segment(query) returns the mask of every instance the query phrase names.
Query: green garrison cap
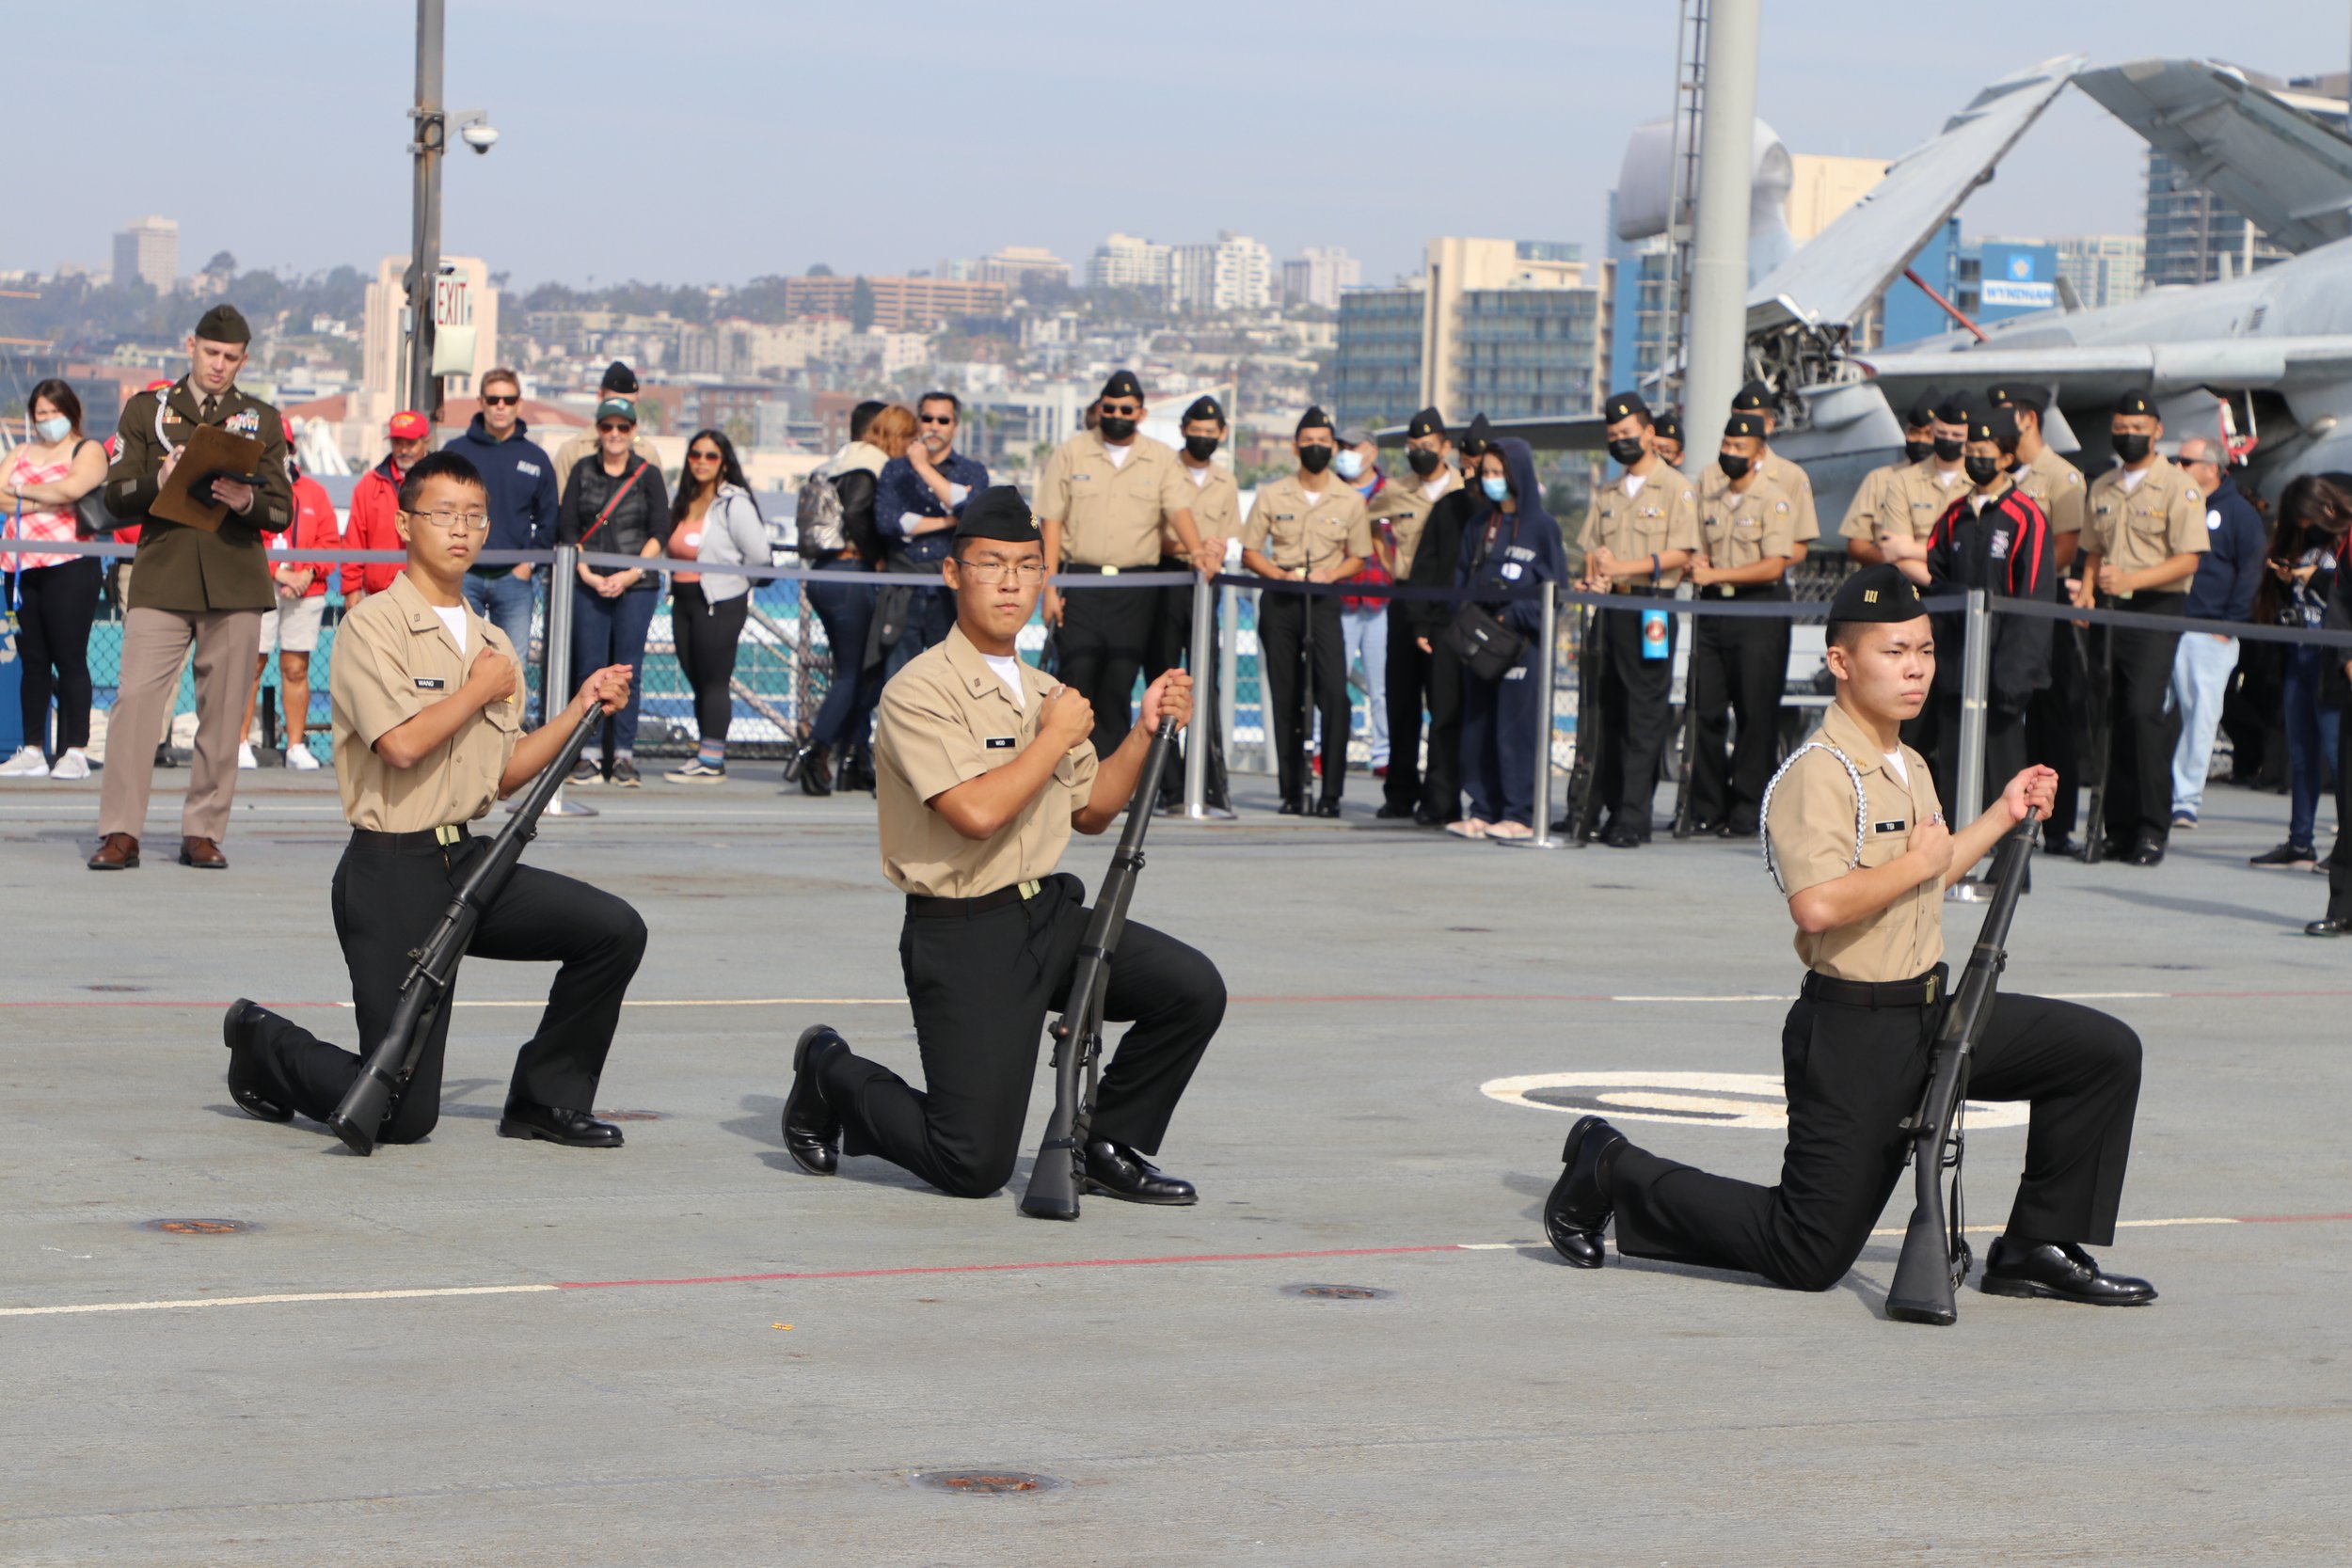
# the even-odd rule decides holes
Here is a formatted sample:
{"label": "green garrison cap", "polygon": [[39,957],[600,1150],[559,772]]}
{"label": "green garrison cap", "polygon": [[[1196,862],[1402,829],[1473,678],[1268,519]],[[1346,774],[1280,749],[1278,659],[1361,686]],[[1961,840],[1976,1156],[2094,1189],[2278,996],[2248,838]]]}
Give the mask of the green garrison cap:
{"label": "green garrison cap", "polygon": [[223,303],[215,305],[204,312],[197,325],[193,335],[199,340],[229,344],[246,344],[251,341],[251,331],[246,318],[234,306]]}

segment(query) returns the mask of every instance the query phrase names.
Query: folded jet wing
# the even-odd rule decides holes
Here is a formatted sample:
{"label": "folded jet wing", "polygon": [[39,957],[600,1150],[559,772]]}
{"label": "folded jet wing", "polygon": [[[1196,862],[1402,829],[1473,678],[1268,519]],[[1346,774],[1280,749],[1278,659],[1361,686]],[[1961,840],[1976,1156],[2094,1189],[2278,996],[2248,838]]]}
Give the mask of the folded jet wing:
{"label": "folded jet wing", "polygon": [[2084,72],[2075,78],[2081,88],[2173,162],[2180,184],[2206,189],[2256,225],[2272,241],[2294,255],[2352,234],[2352,139],[2285,97],[2250,83],[2234,67],[2207,60],[2149,59]]}
{"label": "folded jet wing", "polygon": [[1833,325],[1856,323],[1937,232],[2086,62],[2081,55],[2063,55],[1994,83],[1983,90],[1933,138],[1897,161],[1872,191],[1756,286],[1749,294],[1747,327],[1751,335],[1792,325]]}
{"label": "folded jet wing", "polygon": [[2200,387],[2222,389],[2273,389],[2352,380],[2352,335],[2328,334],[2007,349],[1931,350],[1857,354],[1852,357],[1866,368],[1893,405],[1900,406],[1922,388],[1979,390],[2005,380],[2056,388],[2070,402],[2110,399],[2129,389],[2158,395]]}

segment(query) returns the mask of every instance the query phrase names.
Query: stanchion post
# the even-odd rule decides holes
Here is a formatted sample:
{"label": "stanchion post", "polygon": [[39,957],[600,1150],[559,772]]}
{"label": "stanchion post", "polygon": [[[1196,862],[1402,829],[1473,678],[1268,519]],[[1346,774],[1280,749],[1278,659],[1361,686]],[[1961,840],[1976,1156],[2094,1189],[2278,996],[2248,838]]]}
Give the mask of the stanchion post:
{"label": "stanchion post", "polygon": [[1539,647],[1534,673],[1540,682],[1540,700],[1536,706],[1539,728],[1535,743],[1534,836],[1526,843],[1528,847],[1557,848],[1563,841],[1550,836],[1552,781],[1551,747],[1554,732],[1557,615],[1557,584],[1543,584]]}
{"label": "stanchion post", "polygon": [[[573,685],[571,666],[573,608],[580,552],[576,545],[557,544],[548,583],[547,642],[544,660],[543,722],[561,712],[571,695]],[[596,809],[568,799],[560,786],[544,815],[564,816],[594,816]]]}
{"label": "stanchion post", "polygon": [[1228,759],[1229,768],[1234,752],[1236,719],[1236,694],[1238,665],[1238,591],[1229,583],[1216,586],[1218,629],[1216,719],[1221,753]]}
{"label": "stanchion post", "polygon": [[1206,678],[1214,644],[1212,618],[1218,611],[1215,587],[1208,576],[1197,573],[1191,587],[1191,639],[1187,664],[1194,680],[1196,705],[1193,721],[1184,743],[1184,815],[1191,820],[1206,819],[1205,784],[1210,744],[1207,727],[1215,718],[1199,705],[1201,682]]}
{"label": "stanchion post", "polygon": [[[1990,645],[1989,598],[1983,589],[1969,589],[1965,594],[1961,715],[1957,762],[1954,827],[1973,823],[1982,810],[1983,776],[1989,696]],[[1947,890],[1947,899],[1972,903],[1979,898],[1981,884],[1965,878]]]}

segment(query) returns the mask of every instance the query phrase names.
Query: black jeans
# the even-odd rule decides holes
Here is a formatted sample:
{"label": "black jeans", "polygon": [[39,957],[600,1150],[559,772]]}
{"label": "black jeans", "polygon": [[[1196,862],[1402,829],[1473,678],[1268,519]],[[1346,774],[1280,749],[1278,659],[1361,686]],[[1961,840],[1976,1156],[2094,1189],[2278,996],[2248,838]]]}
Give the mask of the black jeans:
{"label": "black jeans", "polygon": [[[834,1056],[821,1080],[826,1100],[843,1120],[845,1152],[878,1154],[952,1196],[981,1198],[1001,1189],[1014,1173],[1047,1011],[1065,1006],[1089,913],[1078,879],[1061,873],[1044,879],[1037,896],[974,914],[907,915],[899,949],[923,1067],[924,1087],[917,1091],[887,1068],[847,1053]],[[1104,1069],[1089,1135],[1156,1153],[1178,1101],[1223,1016],[1227,990],[1214,964],[1198,951],[1148,927],[1128,923],[1120,936],[1105,997],[1106,1021],[1133,1023]]]}
{"label": "black jeans", "polygon": [[[27,569],[19,576],[19,645],[23,658],[21,696],[24,744],[56,753],[88,744],[92,689],[87,652],[91,628],[99,607],[103,570],[100,557],[84,557],[61,564]],[[48,713],[54,694],[57,714],[56,749],[47,749]]]}
{"label": "black jeans", "polygon": [[[626,992],[644,951],[647,930],[635,910],[611,893],[522,863],[482,913],[467,956],[510,961],[561,963],[536,1031],[517,1053],[509,1098],[562,1108],[590,1109]],[[372,1050],[388,1027],[414,950],[431,933],[486,839],[469,838],[451,847],[395,848],[355,835],[333,876],[331,911],[352,983],[358,1035],[364,1050]],[[332,1113],[360,1070],[361,1056],[323,1041],[290,1021],[271,1015],[261,1034],[264,1094],[320,1122]],[[453,978],[408,1083],[381,1138],[386,1143],[415,1142],[430,1134],[437,1121],[444,1054],[456,987]]]}
{"label": "black jeans", "polygon": [[[1779,1183],[1770,1188],[1706,1173],[1633,1147],[1620,1151],[1613,1173],[1619,1249],[1624,1254],[1754,1273],[1791,1289],[1824,1291],[1836,1286],[1858,1257],[1901,1176],[1910,1141],[1898,1125],[1918,1106],[1940,1006],[1867,1008],[1799,999],[1787,1016],[1782,1043],[1789,1130]],[[2026,995],[1997,995],[1972,1061],[1968,1090],[1973,1099],[2032,1101],[2023,1174],[2007,1226],[2011,1235],[2035,1241],[2112,1243],[2140,1078],[2140,1043],[2128,1025],[2083,1006]]]}
{"label": "black jeans", "polygon": [[676,659],[693,695],[699,738],[705,741],[725,742],[732,717],[731,679],[751,601],[749,593],[713,604],[705,598],[699,582],[675,584],[671,613]]}

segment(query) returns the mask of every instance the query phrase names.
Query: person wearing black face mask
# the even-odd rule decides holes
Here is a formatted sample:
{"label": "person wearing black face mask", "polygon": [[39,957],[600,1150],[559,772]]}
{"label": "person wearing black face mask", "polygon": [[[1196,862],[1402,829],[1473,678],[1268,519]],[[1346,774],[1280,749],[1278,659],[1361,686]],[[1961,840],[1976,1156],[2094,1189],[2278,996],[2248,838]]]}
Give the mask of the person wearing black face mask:
{"label": "person wearing black face mask", "polygon": [[[1445,633],[1458,608],[1454,602],[1427,598],[1400,604],[1411,625],[1413,648],[1426,658],[1425,692],[1428,719],[1426,756],[1422,774],[1420,802],[1412,819],[1420,826],[1444,828],[1461,819],[1463,676],[1459,660]],[[1494,436],[1486,415],[1474,414],[1456,449],[1461,467],[1430,510],[1411,555],[1406,582],[1417,588],[1449,588],[1460,556],[1462,534],[1484,499],[1474,474]],[[1391,788],[1397,788],[1393,732]]]}
{"label": "person wearing black face mask", "polygon": [[[2001,408],[1969,421],[1962,457],[1971,489],[1947,508],[1934,526],[1923,560],[1903,560],[1897,565],[1930,595],[1982,589],[1992,597],[2031,598],[2056,604],[2059,588],[2053,533],[2040,507],[2010,475],[2019,430],[2013,410]],[[2020,615],[1995,614],[1990,618],[1989,682],[1980,800],[1990,800],[2028,763],[2023,718],[2034,693],[2049,684],[2055,622]],[[1958,765],[1966,620],[1963,613],[1933,615],[1936,664],[1931,690],[1939,715],[1935,730],[1944,742],[1931,758],[1941,800],[1959,801]]]}
{"label": "person wearing black face mask", "polygon": [[[2084,632],[2069,627],[2054,634],[2050,684],[2033,696],[2026,720],[2027,752],[2059,774],[2055,804],[2042,833],[2042,852],[2072,855],[2078,809],[2081,762],[2078,739],[2088,727]],[[2067,580],[2076,561],[2086,516],[2087,484],[2079,468],[2049,448],[2042,434],[2049,400],[2047,390],[2032,384],[2003,382],[1991,387],[1986,397],[1993,408],[2011,407],[2019,433],[2012,474],[2019,487],[2036,502],[2048,520],[2063,595],[2071,596],[2073,585]]]}
{"label": "person wearing black face mask", "polygon": [[[1392,598],[1386,606],[1385,700],[1390,750],[1382,802],[1374,815],[1381,819],[1420,819],[1425,816],[1420,756],[1424,702],[1434,715],[1439,705],[1432,689],[1434,656],[1421,647],[1413,606]],[[1459,484],[1445,459],[1452,450],[1441,414],[1427,406],[1407,422],[1406,458],[1411,476],[1393,478],[1375,492],[1367,506],[1375,561],[1394,581],[1405,582],[1411,572],[1432,509]]]}
{"label": "person wearing black face mask", "polygon": [[[1131,371],[1121,369],[1108,377],[1099,400],[1099,426],[1067,440],[1048,458],[1033,503],[1048,561],[1058,573],[1106,577],[1155,569],[1167,553],[1180,554],[1203,574],[1217,571],[1223,554],[1207,549],[1191,510],[1196,491],[1183,477],[1175,450],[1136,431],[1144,407],[1142,388]],[[1059,677],[1089,700],[1096,718],[1095,746],[1107,756],[1130,728],[1133,688],[1152,649],[1160,614],[1159,595],[1151,588],[1104,587],[1066,595],[1048,584],[1041,607],[1047,625],[1058,627]],[[1171,534],[1177,549],[1163,548]]]}
{"label": "person wearing black face mask", "polygon": [[[1919,560],[1938,519],[1966,486],[1961,461],[1969,411],[1964,400],[1956,396],[1938,404],[1933,392],[1922,392],[1905,418],[1906,455],[1916,446],[1919,455],[1870,473],[1859,489],[1839,529],[1848,555],[1859,565]],[[1931,748],[1907,730],[1905,741],[1925,752]]]}
{"label": "person wearing black face mask", "polygon": [[1666,467],[1680,471],[1685,454],[1683,427],[1678,412],[1668,410],[1656,416],[1652,431],[1652,447]]}
{"label": "person wearing black face mask", "polygon": [[1791,506],[1793,546],[1792,565],[1805,561],[1811,542],[1819,538],[1818,515],[1810,478],[1801,466],[1771,451],[1770,441],[1777,427],[1779,410],[1769,387],[1761,381],[1752,381],[1745,384],[1732,401],[1733,412],[1754,414],[1761,420],[1763,438],[1754,460],[1766,478],[1781,490]]}
{"label": "person wearing black face mask", "polygon": [[[1258,618],[1266,726],[1273,742],[1282,815],[1307,815],[1306,702],[1315,702],[1326,747],[1316,816],[1338,817],[1343,784],[1351,707],[1345,680],[1340,595],[1265,591],[1259,595]],[[1294,438],[1297,472],[1259,487],[1242,533],[1244,565],[1269,580],[1330,584],[1357,577],[1373,549],[1363,499],[1330,469],[1336,448],[1334,426],[1321,408],[1311,407],[1301,418]]]}
{"label": "person wearing black face mask", "polygon": [[[2075,605],[2169,615],[2182,614],[2188,582],[2209,545],[2204,499],[2188,475],[2154,450],[2164,427],[2147,396],[2131,391],[2121,398],[2111,420],[2111,440],[2122,466],[2101,475],[2090,486]],[[2180,633],[2115,626],[2108,629],[2110,736],[2104,801],[2104,843],[2085,848],[2142,867],[2161,863],[2170,829],[2172,757],[2180,722],[2167,701]]]}
{"label": "person wearing black face mask", "polygon": [[[1777,617],[1698,616],[1689,677],[1695,729],[1691,774],[1691,812],[1694,831],[1737,838],[1757,833],[1763,795],[1777,759],[1779,720],[1790,640],[1790,622]],[[1688,574],[1703,598],[1787,599],[1786,574],[1794,558],[1796,502],[1762,470],[1763,422],[1755,413],[1737,413],[1726,423],[1717,465],[1718,482],[1700,487],[1702,548],[1692,556]],[[1726,747],[1734,713],[1738,721],[1736,744]]]}
{"label": "person wearing black face mask", "polygon": [[[1579,543],[1585,553],[1583,590],[1643,599],[1672,600],[1684,565],[1700,544],[1696,493],[1687,479],[1664,464],[1653,451],[1653,419],[1643,398],[1630,392],[1613,395],[1604,405],[1608,451],[1625,469],[1620,477],[1597,488]],[[1590,708],[1580,704],[1580,726],[1591,715],[1595,751],[1593,807],[1609,813],[1600,836],[1611,847],[1635,847],[1649,841],[1660,760],[1671,724],[1671,689],[1677,619],[1669,614],[1650,615],[1631,608],[1600,613],[1589,634],[1604,639],[1604,671]],[[1569,831],[1584,832],[1588,824],[1578,822]]]}
{"label": "person wearing black face mask", "polygon": [[[1212,461],[1228,431],[1225,412],[1216,397],[1203,395],[1186,408],[1181,426],[1180,473],[1193,495],[1190,507],[1204,555],[1222,562],[1228,541],[1239,534],[1241,522],[1238,486],[1232,471]],[[1182,745],[1207,745],[1203,804],[1212,815],[1232,818],[1227,775],[1216,724],[1208,721],[1184,737],[1165,774],[1159,805],[1164,814],[1183,809],[1185,770],[1181,762]],[[1168,670],[1183,668],[1190,661],[1194,595],[1188,586],[1159,590],[1159,614],[1152,650],[1143,671],[1147,686]],[[1207,667],[1193,672],[1197,712],[1214,715],[1217,627],[1212,622]],[[1193,570],[1193,562],[1184,552],[1181,539],[1169,525],[1163,530],[1160,572],[1176,573]]]}

